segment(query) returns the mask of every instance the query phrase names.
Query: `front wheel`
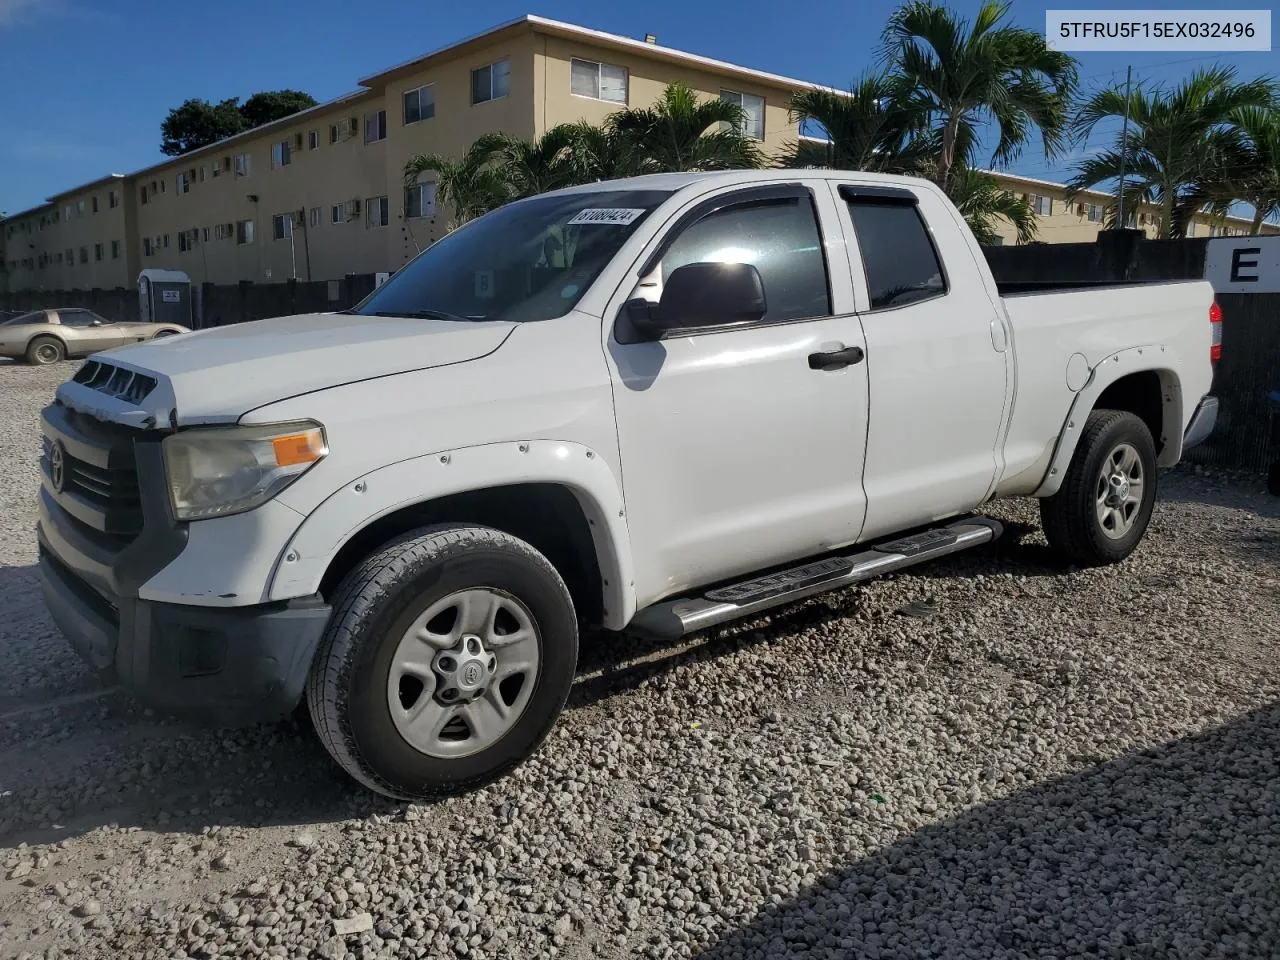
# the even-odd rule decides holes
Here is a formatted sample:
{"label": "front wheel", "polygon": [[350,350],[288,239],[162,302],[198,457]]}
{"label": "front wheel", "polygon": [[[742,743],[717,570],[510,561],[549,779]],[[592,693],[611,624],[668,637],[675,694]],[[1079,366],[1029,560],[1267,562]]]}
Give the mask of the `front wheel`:
{"label": "front wheel", "polygon": [[1131,412],[1099,409],[1090,413],[1059,492],[1040,501],[1042,525],[1051,548],[1068,561],[1091,567],[1119,562],[1131,554],[1145,534],[1154,506],[1157,489],[1156,456],[1153,439],[1146,424]]}
{"label": "front wheel", "polygon": [[428,799],[476,788],[504,774],[535,752],[551,729],[568,695],[577,660],[577,622],[572,600],[556,569],[534,547],[505,533],[485,527],[441,525],[421,529],[388,545],[356,568],[337,590],[332,614],[309,677],[307,699],[314,725],[327,750],[346,772],[376,792],[406,800]]}

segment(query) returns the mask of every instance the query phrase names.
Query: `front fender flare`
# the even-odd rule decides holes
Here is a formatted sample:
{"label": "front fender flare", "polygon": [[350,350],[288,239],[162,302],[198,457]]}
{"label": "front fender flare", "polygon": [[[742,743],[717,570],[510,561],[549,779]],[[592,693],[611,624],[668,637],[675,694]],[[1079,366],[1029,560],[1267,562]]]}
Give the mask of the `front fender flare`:
{"label": "front fender flare", "polygon": [[634,574],[622,494],[617,479],[604,459],[584,445],[552,440],[505,442],[435,452],[382,467],[352,481],[332,493],[311,512],[286,546],[272,576],[268,595],[274,601],[315,594],[331,562],[344,544],[369,524],[400,509],[457,493],[527,483],[542,483],[562,485],[574,495],[586,515],[604,588],[604,626],[621,630],[635,613]]}
{"label": "front fender flare", "polygon": [[1155,344],[1129,348],[1108,356],[1092,368],[1089,379],[1074,399],[1062,428],[1047,472],[1040,485],[1032,495],[1036,497],[1049,497],[1059,490],[1076,449],[1085,421],[1106,389],[1121,378],[1136,373],[1155,372],[1161,379],[1164,442],[1158,461],[1160,466],[1171,466],[1180,460],[1182,447],[1183,408],[1180,383],[1177,376],[1167,365],[1172,354],[1166,345]]}

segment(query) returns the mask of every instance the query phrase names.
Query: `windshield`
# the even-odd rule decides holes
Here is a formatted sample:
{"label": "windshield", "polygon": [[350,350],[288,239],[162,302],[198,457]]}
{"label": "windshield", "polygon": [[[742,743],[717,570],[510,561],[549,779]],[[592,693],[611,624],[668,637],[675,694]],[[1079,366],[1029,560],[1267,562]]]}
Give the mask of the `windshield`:
{"label": "windshield", "polygon": [[427,316],[434,318],[525,322],[557,318],[572,309],[626,240],[651,211],[671,195],[666,190],[585,192],[538,197],[504,206],[468,224],[432,245],[400,270],[352,311],[358,315]]}

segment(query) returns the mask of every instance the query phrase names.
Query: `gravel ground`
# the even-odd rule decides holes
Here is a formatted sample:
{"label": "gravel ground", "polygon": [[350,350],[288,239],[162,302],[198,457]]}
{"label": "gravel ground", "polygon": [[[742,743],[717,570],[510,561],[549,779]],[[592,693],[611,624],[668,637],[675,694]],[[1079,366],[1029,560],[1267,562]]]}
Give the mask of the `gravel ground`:
{"label": "gravel ground", "polygon": [[[41,607],[32,572],[37,411],[71,365],[50,370],[0,367],[0,653],[0,956],[171,957],[781,957],[1280,957],[1280,504],[1252,480],[1178,471],[1166,477],[1149,540],[1126,564],[1095,572],[1050,567],[1029,502],[1002,503],[992,512],[1015,525],[1000,544],[671,647],[616,637],[589,638],[569,710],[540,754],[505,781],[468,796],[429,806],[391,804],[361,791],[337,773],[308,731],[287,723],[244,731],[201,731],[155,717],[94,677],[69,654]],[[905,616],[904,606],[932,600],[933,615]]]}

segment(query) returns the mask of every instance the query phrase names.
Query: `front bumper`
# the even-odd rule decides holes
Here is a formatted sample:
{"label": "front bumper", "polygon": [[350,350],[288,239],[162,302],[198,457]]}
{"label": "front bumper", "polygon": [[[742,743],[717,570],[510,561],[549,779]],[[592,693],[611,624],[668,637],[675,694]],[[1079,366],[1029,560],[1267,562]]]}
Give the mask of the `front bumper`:
{"label": "front bumper", "polygon": [[286,716],[298,703],[330,609],[317,597],[254,606],[211,607],[140,600],[139,588],[183,553],[188,544],[187,527],[170,516],[158,434],[108,424],[55,404],[42,413],[47,455],[43,458],[37,534],[42,592],[54,620],[78,654],[94,668],[114,676],[142,701],[164,711],[219,725],[239,725]]}
{"label": "front bumper", "polygon": [[159,603],[136,599],[103,597],[49,552],[42,535],[39,568],[42,592],[53,619],[76,652],[92,667],[117,679],[143,703],[172,714],[219,726],[237,726],[285,717],[300,703],[310,665],[331,609],[318,598],[238,608],[219,608]]}
{"label": "front bumper", "polygon": [[1184,434],[1183,447],[1184,451],[1194,448],[1204,442],[1211,434],[1215,427],[1218,414],[1219,402],[1215,396],[1207,395],[1199,403]]}

